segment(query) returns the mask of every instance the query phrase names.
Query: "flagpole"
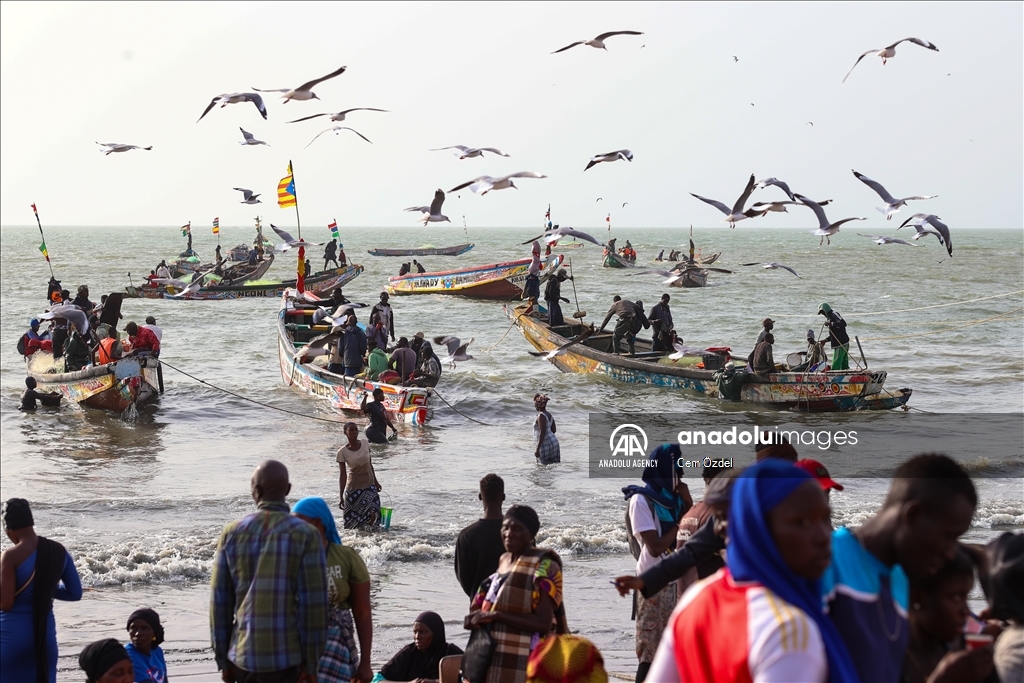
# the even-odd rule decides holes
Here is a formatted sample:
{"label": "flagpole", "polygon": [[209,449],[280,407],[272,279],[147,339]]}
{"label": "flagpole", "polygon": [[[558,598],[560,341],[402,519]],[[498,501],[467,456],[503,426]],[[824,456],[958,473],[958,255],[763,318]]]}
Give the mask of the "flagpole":
{"label": "flagpole", "polygon": [[[38,212],[34,203],[31,206],[35,215],[43,243],[45,249],[45,238]],[[51,279],[55,279],[47,248],[46,252],[44,253],[51,275]]]}
{"label": "flagpole", "polygon": [[[299,210],[297,196],[297,190],[295,193],[295,207],[297,223],[297,227],[298,237],[300,241],[302,240],[301,229],[301,225],[299,215]],[[291,160],[289,160],[289,167],[292,172],[292,184],[298,186],[295,184],[294,173],[294,168]]]}

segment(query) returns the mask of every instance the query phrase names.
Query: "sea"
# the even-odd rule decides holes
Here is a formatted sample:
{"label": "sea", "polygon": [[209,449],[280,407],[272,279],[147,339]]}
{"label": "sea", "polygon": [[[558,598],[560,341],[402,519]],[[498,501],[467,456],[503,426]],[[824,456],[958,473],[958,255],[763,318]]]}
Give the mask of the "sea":
{"label": "sea", "polygon": [[[44,312],[48,271],[36,225],[0,229],[0,453],[0,498],[23,497],[31,501],[38,532],[63,543],[73,556],[86,590],[81,602],[56,604],[60,681],[81,680],[76,658],[83,645],[105,636],[126,640],[126,617],[139,606],[156,608],[165,624],[168,668],[174,680],[219,681],[210,648],[208,608],[210,571],[221,527],[255,509],[248,483],[255,464],[266,458],[280,458],[291,471],[292,499],[320,495],[336,508],[339,499],[336,451],[343,442],[341,422],[363,418],[336,413],[323,401],[281,384],[275,330],[280,301],[264,299],[213,301],[125,299],[123,323],[153,315],[163,329],[162,358],[191,377],[165,366],[165,394],[132,417],[69,406],[26,413],[17,410],[26,372],[15,345],[31,318]],[[591,477],[588,456],[588,418],[597,413],[766,416],[765,407],[729,404],[681,390],[623,383],[603,376],[562,373],[532,350],[498,303],[438,295],[393,297],[397,335],[453,335],[469,341],[473,359],[444,370],[426,426],[402,425],[397,442],[371,449],[385,505],[394,509],[391,529],[374,532],[343,531],[344,542],[357,549],[371,570],[374,631],[371,658],[376,669],[411,638],[413,619],[424,609],[442,614],[450,641],[464,646],[468,635],[460,626],[469,606],[453,572],[454,543],[459,530],[481,517],[477,481],[490,471],[504,477],[507,502],[534,506],[542,522],[537,544],[557,550],[564,561],[564,597],[570,627],[600,646],[613,677],[632,680],[636,665],[631,605],[608,582],[635,569],[624,530],[624,486],[639,481]],[[564,312],[586,311],[586,321],[600,322],[616,294],[651,305],[669,291],[676,329],[688,346],[728,346],[745,358],[766,316],[775,319],[776,359],[803,348],[806,329],[820,329],[819,303],[827,302],[845,317],[871,368],[888,371],[887,388],[912,387],[911,411],[952,416],[1024,413],[1024,245],[1021,230],[955,229],[953,258],[930,236],[914,246],[878,245],[851,230],[820,246],[806,229],[755,229],[695,228],[691,237],[703,253],[722,252],[707,288],[666,290],[658,274],[640,274],[662,249],[686,249],[691,229],[614,228],[620,247],[629,239],[639,254],[638,269],[603,269],[601,248],[591,244],[563,251],[574,280],[563,283]],[[186,247],[178,227],[46,227],[54,275],[72,292],[87,283],[93,300],[139,282],[162,259],[172,259]],[[491,229],[448,227],[344,228],[340,237],[349,260],[366,268],[344,291],[351,300],[372,304],[406,258],[370,257],[368,248],[475,243],[474,249],[458,257],[423,257],[427,270],[446,270],[526,257],[537,228]],[[987,466],[983,433],[974,447],[951,453],[978,474],[979,505],[966,540],[980,542],[1024,526],[1024,460]],[[856,526],[880,507],[894,462],[882,447],[832,497],[834,523]],[[538,466],[532,453],[533,395],[547,393],[561,444],[561,464]],[[225,250],[254,238],[252,226],[223,226],[219,237]],[[279,255],[267,277],[289,278],[295,271],[295,251]],[[194,248],[202,258],[212,258],[217,237],[196,231]],[[783,262],[801,275],[742,264],[750,262]],[[326,227],[304,228],[306,239],[328,240]],[[698,499],[704,483],[696,476],[687,482]],[[602,226],[593,232],[602,241],[610,235]]]}

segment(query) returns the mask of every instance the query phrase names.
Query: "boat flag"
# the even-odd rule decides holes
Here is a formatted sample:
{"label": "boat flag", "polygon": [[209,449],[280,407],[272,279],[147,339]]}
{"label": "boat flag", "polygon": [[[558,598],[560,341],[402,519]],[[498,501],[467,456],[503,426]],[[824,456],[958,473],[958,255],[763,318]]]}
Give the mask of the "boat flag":
{"label": "boat flag", "polygon": [[42,254],[48,263],[50,262],[47,247],[44,240],[39,247],[39,250]]}
{"label": "boat flag", "polygon": [[219,226],[219,217],[215,217],[213,220],[212,230],[213,234],[218,235],[220,231]]}
{"label": "boat flag", "polygon": [[279,183],[278,188],[278,203],[280,208],[296,207],[296,191],[291,162],[289,162],[287,174]]}
{"label": "boat flag", "polygon": [[328,226],[331,231],[332,237],[335,239],[340,239],[340,235],[335,218]]}
{"label": "boat flag", "polygon": [[181,227],[182,236],[186,236],[190,235],[191,230],[190,227],[190,222]]}
{"label": "boat flag", "polygon": [[42,253],[48,264],[51,274],[51,279],[53,276],[52,264],[50,261],[41,223],[36,205],[32,202],[31,207],[36,218],[42,241],[39,247],[39,251]]}
{"label": "boat flag", "polygon": [[609,213],[606,217],[606,221],[608,228],[608,229],[610,233],[611,225],[611,220],[610,215]]}

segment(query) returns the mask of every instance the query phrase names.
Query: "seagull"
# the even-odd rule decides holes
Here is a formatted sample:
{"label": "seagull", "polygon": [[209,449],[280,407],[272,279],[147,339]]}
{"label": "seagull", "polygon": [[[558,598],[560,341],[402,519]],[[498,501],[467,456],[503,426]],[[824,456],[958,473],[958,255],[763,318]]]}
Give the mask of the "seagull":
{"label": "seagull", "polygon": [[628,203],[629,202],[623,202],[622,207],[624,208]]}
{"label": "seagull", "polygon": [[467,354],[467,348],[474,340],[474,338],[463,344],[458,337],[448,336],[438,336],[433,338],[434,343],[446,346],[448,350],[448,356],[440,360],[441,363],[449,363],[454,369],[456,361],[461,362],[474,359],[474,357]]}
{"label": "seagull", "polygon": [[626,160],[631,162],[633,158],[633,153],[627,149],[610,152],[593,156],[584,170],[585,171],[597,164],[604,162],[611,162],[619,160]]}
{"label": "seagull", "polygon": [[793,268],[779,263],[773,262],[766,263],[760,262],[753,262],[751,263],[743,263],[742,266],[755,266],[760,265],[765,269],[783,269],[788,271],[800,279],[803,279]]}
{"label": "seagull", "polygon": [[337,343],[344,334],[340,331],[337,332],[333,331],[315,337],[302,347],[297,350],[295,354],[300,363],[308,359],[328,354],[330,347]]}
{"label": "seagull", "polygon": [[[792,201],[774,201],[772,202],[759,202],[752,204],[748,212],[759,212],[762,217],[766,215],[770,212],[788,212],[787,205],[800,205],[800,202]],[[821,201],[816,203],[822,206],[830,204],[832,199]]]}
{"label": "seagull", "polygon": [[[918,224],[914,224],[910,227],[914,227],[916,232],[912,237],[916,242],[924,236],[930,234],[936,236],[941,245],[944,243],[942,235],[938,232],[933,230],[929,230]],[[904,227],[902,224],[897,230]]]}
{"label": "seagull", "polygon": [[773,177],[769,177],[758,182],[757,189],[763,189],[770,185],[778,187],[784,191],[791,201],[795,202],[795,198],[788,185],[788,184]]}
{"label": "seagull", "polygon": [[726,215],[725,222],[730,223],[730,228],[734,228],[736,222],[756,215],[761,212],[753,211],[744,212],[743,206],[749,197],[755,185],[755,177],[752,173],[744,191],[736,201],[732,209],[720,202],[691,193],[696,198],[717,208]]}
{"label": "seagull", "polygon": [[69,303],[57,306],[53,306],[49,311],[39,316],[40,320],[50,320],[54,318],[61,318],[71,323],[83,335],[89,333],[90,327],[87,314],[76,306]]}
{"label": "seagull", "polygon": [[264,145],[269,146],[269,144],[263,141],[255,139],[253,135],[245,130],[240,128],[244,138],[244,141],[240,141],[239,144],[244,145]]}
{"label": "seagull", "polygon": [[656,274],[660,275],[666,279],[661,283],[665,285],[670,285],[684,278],[686,273],[682,271],[672,272],[664,270],[652,269],[626,274],[629,276],[651,274]]}
{"label": "seagull", "polygon": [[256,198],[260,196],[260,194],[254,194],[251,190],[237,187],[233,190],[239,191],[243,193],[243,200],[239,203],[252,204],[258,204],[262,202]]}
{"label": "seagull", "polygon": [[582,239],[593,243],[600,246],[604,244],[586,232],[576,230],[567,226],[565,227],[557,227],[553,230],[547,231],[541,235],[521,243],[523,245],[529,244],[535,240],[542,239],[547,243],[552,245],[564,238],[571,237],[575,239]]}
{"label": "seagull", "polygon": [[940,241],[946,248],[949,256],[952,256],[952,245],[950,232],[948,226],[941,222],[940,218],[933,214],[916,213],[906,220],[900,227],[901,228],[909,224],[918,229],[918,232],[926,234],[932,231],[922,231],[923,224],[927,223],[936,229],[939,233]]}
{"label": "seagull", "polygon": [[603,200],[603,197],[598,197],[595,201],[595,203]]}
{"label": "seagull", "polygon": [[899,211],[900,207],[905,206],[907,201],[912,200],[924,200],[937,197],[937,195],[925,196],[910,196],[899,199],[892,197],[886,189],[879,183],[853,170],[853,174],[862,182],[875,191],[886,203],[886,207],[878,207],[877,210],[886,215],[887,220],[891,220],[892,215]]}
{"label": "seagull", "polygon": [[685,356],[702,356],[706,349],[685,346],[682,339],[676,339],[673,343],[674,352],[667,357],[671,360],[678,360]]}
{"label": "seagull", "polygon": [[495,148],[491,147],[473,148],[459,145],[433,149],[428,151],[440,151],[450,149],[458,150],[455,154],[459,160],[464,159],[479,157],[483,156],[483,152],[489,152],[496,155],[504,157],[509,157],[511,156]]}
{"label": "seagull", "polygon": [[547,360],[551,360],[558,356],[564,354],[569,347],[580,343],[587,339],[597,332],[593,324],[583,328],[580,333],[573,338],[568,342],[548,352],[541,352],[531,351],[530,354],[538,357],[542,357]]}
{"label": "seagull", "polygon": [[471,191],[482,195],[486,194],[492,190],[498,190],[511,188],[518,189],[514,184],[512,179],[517,178],[546,178],[547,176],[542,174],[530,171],[524,171],[501,177],[481,176],[457,186],[448,192],[454,192],[464,188],[469,187]]}
{"label": "seagull", "polygon": [[827,239],[830,245],[830,237],[838,232],[841,225],[854,220],[866,220],[866,218],[846,218],[830,224],[820,204],[797,193],[794,197],[802,203],[812,209],[819,221],[819,229],[811,233],[822,236],[822,240],[819,241],[819,246],[821,246],[822,241]]}
{"label": "seagull", "polygon": [[287,232],[270,224],[271,229],[285,242],[277,246],[277,251],[284,252],[294,247],[320,246],[325,243],[312,243],[301,239],[297,240]]}
{"label": "seagull", "polygon": [[913,37],[909,37],[898,41],[880,50],[872,49],[865,52],[859,57],[851,69],[843,79],[844,82],[863,58],[869,55],[874,54],[882,59],[884,66],[887,61],[895,56],[897,46],[902,43],[908,41],[931,50],[938,52],[938,48],[931,42],[921,39]]}
{"label": "seagull", "polygon": [[440,188],[435,191],[434,198],[430,206],[420,206],[410,207],[404,210],[406,211],[422,213],[421,219],[425,225],[430,222],[451,222],[448,217],[440,213],[443,204],[445,199],[445,193]]}
{"label": "seagull", "polygon": [[240,103],[248,101],[253,103],[259,111],[263,118],[267,120],[267,112],[262,97],[255,93],[234,93],[230,94],[224,94],[214,97],[198,120],[197,124],[215,105],[220,104],[222,108],[230,104]]}
{"label": "seagull", "polygon": [[152,146],[145,147],[141,147],[134,145],[129,145],[118,143],[101,143],[97,142],[96,144],[106,148],[101,150],[99,150],[107,155],[114,153],[118,153],[138,149],[149,151],[152,150]]}
{"label": "seagull", "polygon": [[309,120],[323,116],[331,116],[331,121],[340,122],[345,120],[348,113],[355,111],[367,111],[388,112],[388,110],[373,108],[351,108],[335,113],[322,113],[304,117],[291,121],[285,123],[294,123]]}
{"label": "seagull", "polygon": [[151,282],[161,285],[173,287],[179,289],[183,289],[190,284],[179,279],[175,278],[152,278]]}
{"label": "seagull", "polygon": [[321,132],[311,140],[311,142],[307,144],[306,149],[318,138],[322,135],[329,132],[334,132],[337,136],[341,130],[350,130],[367,142],[373,144],[370,140],[354,129],[344,126],[335,126],[335,127],[327,129]]}
{"label": "seagull", "polygon": [[286,103],[291,100],[302,100],[319,99],[318,95],[312,92],[311,88],[322,82],[344,73],[347,67],[342,67],[326,76],[312,80],[294,89],[262,89],[252,88],[258,92],[279,92],[284,93],[283,98]]}
{"label": "seagull", "polygon": [[606,49],[604,41],[613,36],[618,35],[643,35],[643,32],[627,31],[614,31],[601,34],[592,39],[575,42],[567,46],[555,51],[550,54],[556,54],[562,52],[579,45],[588,45],[595,48]]}
{"label": "seagull", "polygon": [[315,325],[325,321],[334,326],[341,325],[352,311],[358,308],[366,307],[366,303],[348,303],[339,305],[333,312],[324,307],[319,307],[313,314],[313,324]]}
{"label": "seagull", "polygon": [[870,238],[878,245],[893,244],[901,244],[914,247],[920,246],[901,239],[892,237],[873,235],[866,235],[861,233],[857,233],[858,235]]}
{"label": "seagull", "polygon": [[739,61],[738,57],[737,56],[733,56],[734,63]]}
{"label": "seagull", "polygon": [[190,298],[202,288],[203,284],[202,278],[198,278],[186,286],[179,292],[177,294],[171,295],[175,298]]}

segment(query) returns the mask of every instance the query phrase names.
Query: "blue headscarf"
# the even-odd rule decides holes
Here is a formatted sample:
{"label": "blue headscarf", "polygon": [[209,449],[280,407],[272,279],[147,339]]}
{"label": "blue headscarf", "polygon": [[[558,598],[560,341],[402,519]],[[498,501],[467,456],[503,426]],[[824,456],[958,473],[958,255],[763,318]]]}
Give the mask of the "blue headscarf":
{"label": "blue headscarf", "polygon": [[771,536],[766,519],[768,513],[800,486],[813,478],[805,471],[779,459],[768,459],[748,468],[736,479],[730,501],[727,558],[728,569],[736,581],[757,581],[787,602],[803,610],[818,626],[826,651],[830,683],[857,682],[859,678],[846,645],[833,622],[823,611],[820,581],[800,578],[785,564]]}
{"label": "blue headscarf", "polygon": [[644,495],[655,502],[659,522],[676,523],[684,510],[685,502],[675,491],[678,474],[677,460],[681,455],[681,450],[677,444],[666,444],[660,446],[650,453],[648,458],[655,463],[644,469],[641,477],[645,484],[644,486],[630,485],[622,489],[626,499],[636,494]]}
{"label": "blue headscarf", "polygon": [[327,504],[321,497],[307,497],[298,501],[292,508],[292,513],[299,514],[320,520],[323,524],[325,529],[327,539],[329,543],[342,544],[340,536],[337,529],[335,521]]}

